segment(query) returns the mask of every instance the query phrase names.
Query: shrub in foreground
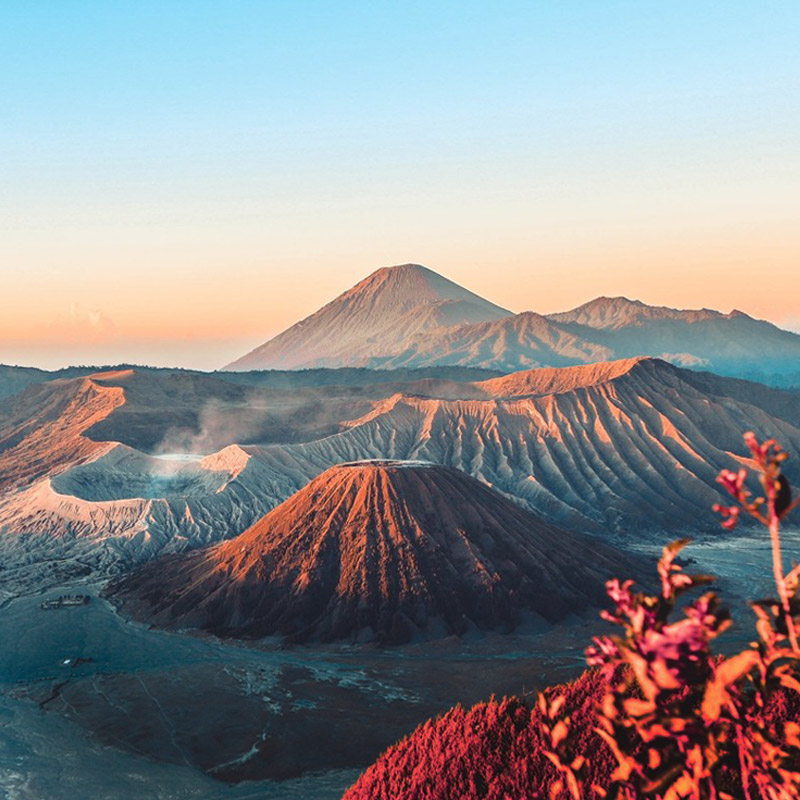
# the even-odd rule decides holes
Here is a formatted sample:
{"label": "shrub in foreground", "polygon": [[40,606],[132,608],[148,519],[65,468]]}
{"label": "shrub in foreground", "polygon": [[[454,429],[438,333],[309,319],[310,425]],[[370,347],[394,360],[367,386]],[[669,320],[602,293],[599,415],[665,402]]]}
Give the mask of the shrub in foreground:
{"label": "shrub in foreground", "polygon": [[[558,772],[547,756],[547,742],[544,736],[540,709],[516,698],[506,698],[479,704],[469,709],[457,706],[436,719],[425,722],[406,738],[388,750],[345,795],[345,800],[428,800],[448,798],[484,798],[491,800],[548,797],[549,788],[558,778]],[[597,755],[588,763],[586,774],[593,782],[608,783],[613,769],[613,754],[594,729],[595,705],[602,698],[605,685],[599,670],[589,670],[573,683],[551,688],[547,693],[548,700],[561,699],[573,712],[572,742],[574,746]]]}

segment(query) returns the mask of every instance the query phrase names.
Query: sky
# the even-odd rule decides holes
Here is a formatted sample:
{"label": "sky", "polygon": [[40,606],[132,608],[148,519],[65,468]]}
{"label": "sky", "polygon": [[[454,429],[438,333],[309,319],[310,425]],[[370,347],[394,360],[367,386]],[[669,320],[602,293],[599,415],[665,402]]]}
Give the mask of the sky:
{"label": "sky", "polygon": [[227,363],[310,313],[382,265],[420,262],[510,310],[561,311],[602,295],[622,295],[661,305],[741,310],[800,331],[800,2],[578,0],[510,2],[235,0],[95,0],[2,0],[0,18],[0,362],[53,368],[69,364],[130,362],[211,369]]}

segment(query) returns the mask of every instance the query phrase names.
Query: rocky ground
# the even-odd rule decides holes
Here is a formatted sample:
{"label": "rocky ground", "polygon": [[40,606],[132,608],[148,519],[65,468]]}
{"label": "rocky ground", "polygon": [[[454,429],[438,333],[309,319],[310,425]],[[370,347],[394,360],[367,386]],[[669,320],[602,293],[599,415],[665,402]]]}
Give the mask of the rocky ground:
{"label": "rocky ground", "polygon": [[[97,594],[100,586],[73,584],[8,602],[0,619],[0,640],[15,644],[0,651],[0,693],[4,723],[0,730],[0,791],[15,799],[75,797],[67,788],[85,770],[97,781],[91,797],[249,797],[225,786],[261,788],[267,798],[278,780],[288,793],[299,784],[308,798],[337,798],[366,764],[420,722],[458,702],[471,703],[493,693],[519,693],[578,670],[577,643],[589,635],[584,623],[577,620],[551,636],[487,637],[468,642],[456,640],[395,650],[371,648],[281,648],[270,642],[251,648],[193,636],[163,633],[122,619]],[[42,600],[82,590],[93,596],[89,605],[50,611],[40,610]],[[156,780],[161,788],[142,795],[141,783]],[[60,754],[68,741],[76,750],[66,762]],[[220,794],[206,793],[211,785],[219,786]]]}
{"label": "rocky ground", "polygon": [[[101,586],[75,577],[66,585],[7,601],[0,617],[0,797],[18,800],[74,798],[184,800],[271,798],[334,800],[381,751],[425,719],[459,702],[470,704],[496,694],[516,694],[571,677],[583,666],[581,654],[596,625],[576,620],[545,635],[498,636],[383,649],[372,647],[279,647],[271,641],[248,647],[177,633],[165,633],[126,621],[97,596]],[[760,532],[709,536],[685,550],[689,569],[722,575],[719,587],[736,608],[737,627],[724,637],[730,650],[752,636],[752,623],[743,598],[765,595],[770,590],[769,541]],[[40,610],[42,600],[80,591],[93,595],[89,605],[52,611]],[[787,562],[800,553],[800,531],[784,534]],[[656,544],[640,548],[654,554]]]}

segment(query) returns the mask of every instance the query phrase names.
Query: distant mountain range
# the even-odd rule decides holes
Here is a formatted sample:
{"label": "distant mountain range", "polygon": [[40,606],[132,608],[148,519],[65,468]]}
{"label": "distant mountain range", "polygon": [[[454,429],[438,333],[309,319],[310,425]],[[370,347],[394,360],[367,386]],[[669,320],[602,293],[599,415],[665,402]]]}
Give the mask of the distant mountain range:
{"label": "distant mountain range", "polygon": [[422,462],[368,461],[333,466],[234,539],[212,547],[156,560],[114,583],[106,594],[138,619],[172,628],[198,627],[220,636],[255,638],[278,634],[292,641],[376,641],[383,644],[401,644],[421,637],[436,638],[481,630],[511,631],[526,618],[553,623],[603,601],[605,580],[616,570],[638,571],[636,561],[596,539],[569,533],[549,524],[459,470]]}
{"label": "distant mountain range", "polygon": [[421,265],[407,264],[378,270],[310,316],[229,365],[225,370],[302,369],[322,367],[370,367],[383,369],[456,365],[511,371],[546,366],[568,366],[638,356],[657,356],[682,366],[707,369],[722,374],[758,378],[780,384],[800,383],[800,336],[736,310],[728,314],[708,309],[686,311],[648,305],[622,297],[601,297],[570,311],[543,316],[531,311],[515,314],[482,298]]}

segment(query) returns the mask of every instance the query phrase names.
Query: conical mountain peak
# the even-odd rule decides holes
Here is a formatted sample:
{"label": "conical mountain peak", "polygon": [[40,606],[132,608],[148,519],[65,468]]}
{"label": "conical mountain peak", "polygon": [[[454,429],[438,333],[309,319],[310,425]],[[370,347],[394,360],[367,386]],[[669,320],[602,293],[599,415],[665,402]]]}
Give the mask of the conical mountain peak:
{"label": "conical mountain peak", "polygon": [[470,303],[494,309],[505,314],[510,313],[490,303],[472,292],[428,268],[417,264],[405,264],[379,269],[331,302],[329,307],[346,301],[360,306],[367,305],[376,310],[391,311],[395,313],[415,308],[423,305],[457,301]]}
{"label": "conical mountain peak", "polygon": [[122,581],[112,592],[132,614],[165,626],[198,627],[220,635],[255,637],[278,634],[293,640],[373,640],[396,644],[419,637],[461,634],[470,630],[513,629],[527,613],[552,622],[602,599],[604,580],[619,569],[620,553],[594,540],[570,534],[544,521],[457,469],[421,462],[386,461],[351,462],[330,468],[235,539],[213,547],[151,563]]}
{"label": "conical mountain peak", "polygon": [[498,319],[511,313],[427,268],[417,264],[404,264],[377,270],[313,314],[227,367],[234,370],[279,368],[290,369],[326,366],[363,365],[403,350],[408,337],[438,328]]}

